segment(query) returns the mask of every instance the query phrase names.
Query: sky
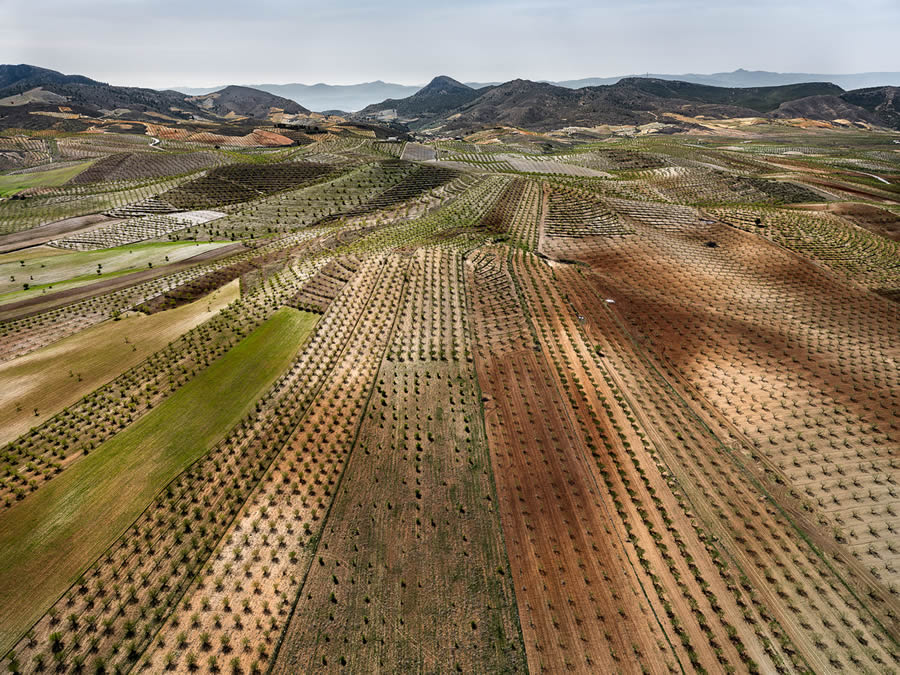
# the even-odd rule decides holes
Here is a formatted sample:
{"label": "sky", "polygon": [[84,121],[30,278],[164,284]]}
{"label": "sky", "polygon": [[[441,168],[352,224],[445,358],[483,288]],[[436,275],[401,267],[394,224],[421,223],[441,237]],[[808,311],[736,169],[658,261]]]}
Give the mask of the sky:
{"label": "sky", "polygon": [[316,0],[29,0],[0,0],[0,63],[27,63],[117,84],[160,88],[174,86],[210,86],[231,83],[314,83],[347,84],[377,80],[419,85],[442,73],[462,81],[557,80],[645,73],[709,73],[741,69],[787,72],[838,73],[900,70],[900,0],[580,0],[451,0],[438,3],[421,0]]}

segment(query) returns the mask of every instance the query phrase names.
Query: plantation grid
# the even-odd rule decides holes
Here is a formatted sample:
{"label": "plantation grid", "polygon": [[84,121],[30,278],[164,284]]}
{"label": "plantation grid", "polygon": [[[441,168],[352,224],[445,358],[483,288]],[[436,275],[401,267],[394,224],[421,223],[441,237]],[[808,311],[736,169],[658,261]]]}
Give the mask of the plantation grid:
{"label": "plantation grid", "polygon": [[891,673],[900,670],[900,337],[900,154],[881,131],[798,129],[768,123],[753,131],[699,135],[614,135],[594,140],[500,128],[459,139],[378,142],[370,129],[334,125],[285,148],[255,147],[254,138],[172,132],[156,148],[135,134],[4,131],[0,141],[10,193],[0,200],[0,421],[0,653],[9,672],[416,672]]}

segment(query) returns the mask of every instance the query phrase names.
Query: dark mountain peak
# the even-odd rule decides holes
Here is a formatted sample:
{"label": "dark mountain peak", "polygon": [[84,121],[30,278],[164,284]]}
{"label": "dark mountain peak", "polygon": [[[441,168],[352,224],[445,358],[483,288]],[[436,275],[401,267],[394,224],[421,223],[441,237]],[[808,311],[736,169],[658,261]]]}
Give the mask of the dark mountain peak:
{"label": "dark mountain peak", "polygon": [[378,117],[388,111],[393,111],[399,118],[426,120],[440,115],[444,115],[478,97],[480,92],[447,76],[437,76],[430,83],[409,97],[401,99],[388,99],[380,103],[368,106],[358,113],[363,117],[372,116]]}
{"label": "dark mountain peak", "polygon": [[649,84],[666,84],[680,81],[674,80],[665,80],[660,78],[635,76],[622,77],[614,86],[619,85],[639,86]]}
{"label": "dark mountain peak", "polygon": [[863,96],[896,96],[900,91],[900,87],[896,86],[884,85],[886,86],[881,86],[869,87],[852,90],[847,92],[848,95]]}
{"label": "dark mountain peak", "polygon": [[421,89],[416,95],[436,95],[457,94],[463,92],[475,91],[472,88],[448,76],[441,75],[432,79],[431,82]]}
{"label": "dark mountain peak", "polygon": [[[200,109],[186,102],[183,94],[135,87],[114,86],[79,75],[66,75],[57,71],[24,64],[0,66],[0,98],[19,97],[13,105],[18,108],[17,114],[28,114],[30,107],[43,105],[47,102],[63,100],[74,112],[92,117],[116,114],[111,111],[129,110],[131,119],[140,119],[147,113],[163,114],[184,119],[202,115]],[[28,120],[42,129],[41,122],[57,123],[51,117],[46,120]],[[70,127],[79,128],[82,123],[72,121]]]}
{"label": "dark mountain peak", "polygon": [[497,86],[500,87],[521,88],[525,88],[545,86],[555,86],[547,82],[537,82],[522,78],[516,78]]}
{"label": "dark mountain peak", "polygon": [[60,72],[27,64],[20,64],[0,65],[0,90],[20,83],[25,87],[32,87],[50,84],[81,84],[98,85],[105,84],[80,75],[66,75]]}
{"label": "dark mountain peak", "polygon": [[254,89],[250,87],[238,85],[228,85],[214,93],[220,95],[230,95],[239,94],[252,95],[255,93],[265,93],[260,90]]}

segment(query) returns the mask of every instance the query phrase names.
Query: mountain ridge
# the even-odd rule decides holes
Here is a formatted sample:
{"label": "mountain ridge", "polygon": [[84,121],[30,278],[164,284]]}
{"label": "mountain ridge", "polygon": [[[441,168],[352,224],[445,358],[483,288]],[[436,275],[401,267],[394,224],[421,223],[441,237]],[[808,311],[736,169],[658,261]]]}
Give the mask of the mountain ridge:
{"label": "mountain ridge", "polygon": [[[722,87],[668,79],[629,77],[610,85],[575,88],[521,79],[475,88],[442,74],[409,96],[371,104],[351,116],[357,120],[398,123],[415,130],[465,130],[504,125],[539,131],[577,126],[636,125],[665,121],[670,124],[685,117],[729,118],[742,117],[794,118],[848,122],[900,129],[900,89],[890,86],[845,90],[829,81],[758,87]],[[283,115],[307,115],[310,109],[291,99],[240,85],[230,85],[208,94],[191,97],[177,91],[115,86],[80,75],[70,75],[21,63],[0,66],[0,125],[33,128],[65,128],[76,131],[90,126],[90,118],[119,119],[158,122],[164,118],[172,122],[247,126],[263,119],[273,123],[288,121]]]}
{"label": "mountain ridge", "polygon": [[229,86],[213,93],[198,97],[189,97],[176,91],[116,86],[80,75],[68,75],[55,71],[25,64],[0,66],[0,128],[52,129],[80,132],[92,126],[94,120],[169,123],[226,127],[241,135],[249,132],[254,121],[282,122],[285,115],[305,115],[310,111],[291,100],[262,91],[238,86]]}
{"label": "mountain ridge", "polygon": [[[390,119],[420,130],[470,130],[494,126],[514,126],[539,132],[571,126],[638,125],[662,121],[660,115],[694,117],[704,116],[709,118],[764,117],[779,118],[800,116],[826,120],[836,119],[896,128],[900,127],[896,106],[899,99],[890,87],[846,92],[838,86],[826,81],[766,87],[730,88],[651,78],[625,78],[614,84],[572,89],[546,83],[520,79],[476,90],[467,87],[461,105],[451,97],[439,97],[429,93],[430,85],[419,94],[404,100],[389,100],[367,107],[354,116],[360,119]],[[428,108],[416,104],[417,95],[428,99]],[[796,100],[804,103],[790,106]]]}
{"label": "mountain ridge", "polygon": [[[554,81],[535,80],[574,89],[614,84],[623,79],[635,77],[681,81],[725,87],[751,87],[774,86],[815,82],[831,82],[846,90],[879,86],[900,86],[900,72],[882,71],[842,74],[781,73],[770,71],[746,70],[741,68],[734,71],[705,74],[690,73],[678,74],[637,73],[608,77],[592,77]],[[376,81],[345,85],[288,83],[284,84],[249,84],[243,85],[294,100],[305,107],[315,111],[336,110],[357,112],[370,105],[389,99],[403,99],[421,89],[426,84],[410,85],[374,80]],[[225,87],[221,85],[214,87],[196,87],[174,86],[168,89],[194,96],[210,93]],[[479,82],[467,81],[463,83],[474,89],[496,86],[503,82]]]}

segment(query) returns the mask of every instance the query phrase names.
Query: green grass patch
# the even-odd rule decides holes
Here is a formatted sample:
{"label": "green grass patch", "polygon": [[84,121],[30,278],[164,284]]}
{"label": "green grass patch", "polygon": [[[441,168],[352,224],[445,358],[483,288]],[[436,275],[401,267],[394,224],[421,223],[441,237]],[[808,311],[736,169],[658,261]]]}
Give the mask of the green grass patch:
{"label": "green grass patch", "polygon": [[32,285],[30,283],[27,289],[0,294],[0,304],[21,300],[25,298],[29,298],[48,290],[61,291],[120,276],[133,272],[134,270],[121,270],[119,271],[96,275],[84,275],[71,278],[61,282]]}
{"label": "green grass patch", "polygon": [[119,535],[127,528],[166,484],[221,440],[251,408],[256,400],[286,368],[318,320],[317,315],[284,308],[159,406],[0,516],[0,654],[6,651]]}
{"label": "green grass patch", "polygon": [[89,161],[82,164],[66,167],[13,175],[0,175],[0,197],[8,197],[28,188],[35,187],[54,187],[62,185],[76,176],[90,166],[93,162]]}
{"label": "green grass patch", "polygon": [[188,331],[212,317],[239,296],[239,281],[235,280],[193,303],[148,316],[140,313],[130,313],[116,321],[106,321],[23,356],[0,364],[0,445],[6,444],[35,426],[39,425],[63,409],[139,363]]}
{"label": "green grass patch", "polygon": [[[133,244],[119,247],[89,251],[64,251],[46,246],[38,247],[32,251],[19,251],[0,255],[0,302],[8,302],[38,295],[45,289],[56,291],[101,280],[129,272],[145,270],[150,266],[157,268],[227,245],[232,242],[154,242]],[[24,290],[24,284],[28,284],[28,291]]]}

